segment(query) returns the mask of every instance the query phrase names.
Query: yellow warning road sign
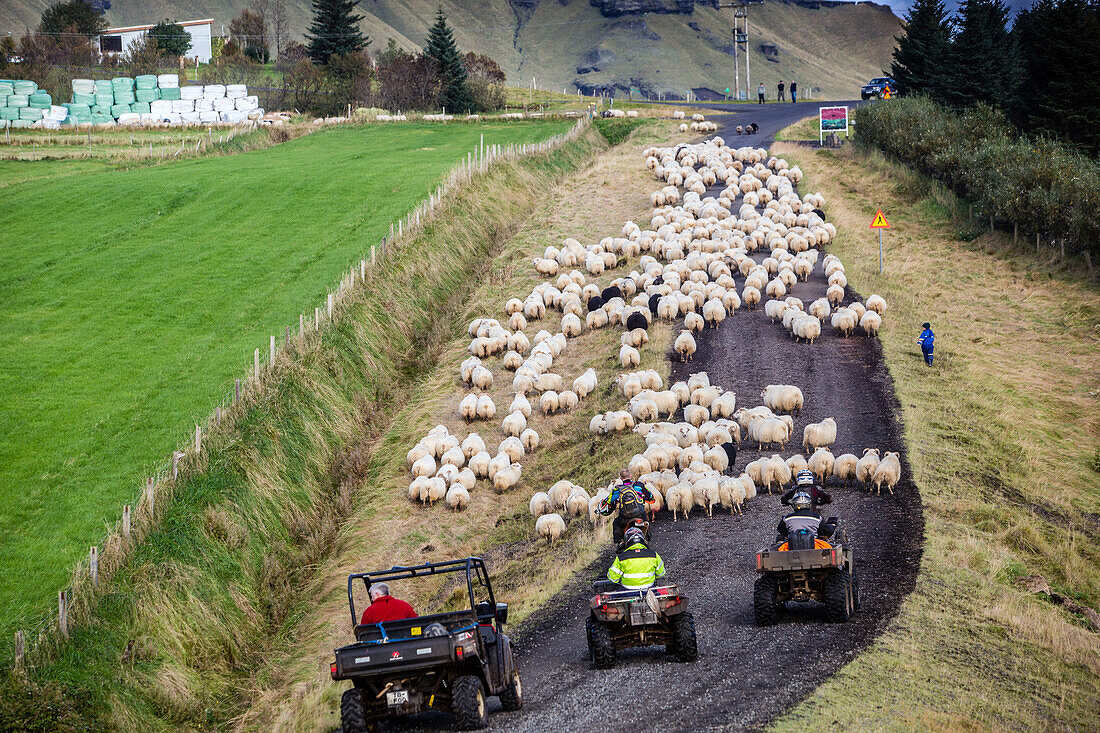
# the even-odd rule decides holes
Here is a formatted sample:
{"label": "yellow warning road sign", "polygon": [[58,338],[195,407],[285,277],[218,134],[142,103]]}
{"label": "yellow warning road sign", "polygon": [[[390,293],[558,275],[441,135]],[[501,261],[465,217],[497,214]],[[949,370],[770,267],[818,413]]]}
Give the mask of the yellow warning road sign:
{"label": "yellow warning road sign", "polygon": [[882,211],[878,209],[873,221],[870,225],[870,228],[890,228],[890,225],[885,218]]}

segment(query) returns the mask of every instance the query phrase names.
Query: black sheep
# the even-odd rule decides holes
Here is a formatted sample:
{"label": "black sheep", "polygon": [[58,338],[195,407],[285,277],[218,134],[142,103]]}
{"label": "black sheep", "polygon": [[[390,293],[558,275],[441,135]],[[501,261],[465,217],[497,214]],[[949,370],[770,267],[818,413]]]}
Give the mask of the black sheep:
{"label": "black sheep", "polygon": [[729,470],[733,470],[737,455],[737,445],[733,442],[727,442],[721,444],[722,449],[726,452],[729,462]]}
{"label": "black sheep", "polygon": [[823,221],[826,219],[825,213],[822,209],[814,208],[813,213],[820,217]]}
{"label": "black sheep", "polygon": [[633,312],[627,317],[626,328],[629,331],[639,328],[648,329],[649,322],[641,312]]}
{"label": "black sheep", "polygon": [[652,284],[655,285],[660,285],[664,283],[663,276],[664,275],[659,275],[653,280]]}
{"label": "black sheep", "polygon": [[602,291],[601,296],[605,303],[609,301],[613,298],[622,298],[622,292],[620,288],[616,286],[610,286]]}
{"label": "black sheep", "polygon": [[593,312],[599,310],[603,307],[604,303],[604,299],[600,296],[597,295],[590,298],[587,304],[588,312]]}
{"label": "black sheep", "polygon": [[648,305],[651,314],[656,315],[659,301],[662,296],[659,294],[654,294],[649,298]]}

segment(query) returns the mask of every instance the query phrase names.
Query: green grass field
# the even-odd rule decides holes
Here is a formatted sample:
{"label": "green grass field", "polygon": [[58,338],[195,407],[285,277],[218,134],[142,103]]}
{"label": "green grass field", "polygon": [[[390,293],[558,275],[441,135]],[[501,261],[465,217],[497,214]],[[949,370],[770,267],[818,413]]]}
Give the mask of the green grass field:
{"label": "green grass field", "polygon": [[569,122],[344,127],[310,135],[267,150],[120,170],[83,170],[81,175],[61,175],[65,162],[44,178],[26,174],[36,163],[8,163],[0,172],[5,201],[0,220],[7,255],[0,290],[5,307],[0,340],[0,566],[20,571],[0,576],[0,633],[33,625],[66,582],[73,565],[137,493],[143,476],[161,462],[249,366],[253,350],[320,302],[344,271],[438,183],[442,176],[485,135],[486,143],[530,142],[567,130]]}

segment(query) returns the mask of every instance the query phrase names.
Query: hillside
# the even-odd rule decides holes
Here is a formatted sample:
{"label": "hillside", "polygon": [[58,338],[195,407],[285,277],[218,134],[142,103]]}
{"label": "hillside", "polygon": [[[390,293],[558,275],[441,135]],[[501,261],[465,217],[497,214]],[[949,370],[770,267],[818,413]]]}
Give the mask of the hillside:
{"label": "hillside", "polygon": [[[498,60],[513,85],[529,85],[533,77],[541,88],[577,90],[612,89],[625,94],[631,87],[643,93],[683,95],[688,88],[707,87],[721,91],[734,85],[731,36],[732,12],[681,0],[442,0],[461,48],[487,54]],[[776,81],[796,79],[803,90],[821,88],[820,98],[852,98],[858,86],[887,65],[901,23],[885,5],[807,0],[769,1],[751,9],[750,24],[752,80],[765,83],[773,97]],[[437,6],[425,0],[362,0],[363,28],[378,49],[391,37],[409,49],[422,42]],[[212,17],[224,25],[246,5],[244,0],[114,0],[107,17],[112,25],[154,22],[158,18],[192,19]],[[36,22],[47,0],[15,0],[0,5],[0,30],[21,29]],[[292,32],[299,36],[309,23],[310,0],[287,0]]]}

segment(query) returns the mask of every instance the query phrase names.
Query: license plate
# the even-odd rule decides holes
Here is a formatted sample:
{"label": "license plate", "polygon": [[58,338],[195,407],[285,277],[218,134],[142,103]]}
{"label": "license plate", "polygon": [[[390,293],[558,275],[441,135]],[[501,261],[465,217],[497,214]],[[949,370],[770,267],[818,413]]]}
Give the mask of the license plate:
{"label": "license plate", "polygon": [[387,692],[387,706],[397,706],[405,704],[409,701],[409,691],[401,690],[399,691]]}

